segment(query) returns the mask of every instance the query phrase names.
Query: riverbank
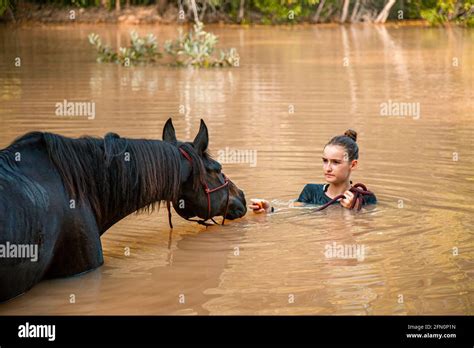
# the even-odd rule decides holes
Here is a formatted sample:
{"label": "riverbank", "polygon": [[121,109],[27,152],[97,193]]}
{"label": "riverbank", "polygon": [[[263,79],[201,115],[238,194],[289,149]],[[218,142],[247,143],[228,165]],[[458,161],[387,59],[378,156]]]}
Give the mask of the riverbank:
{"label": "riverbank", "polygon": [[[0,22],[6,22],[20,24],[61,24],[74,23],[97,24],[122,24],[129,25],[152,24],[180,24],[188,22],[188,18],[192,19],[192,17],[180,17],[177,7],[169,6],[161,15],[156,5],[146,6],[132,6],[119,11],[106,9],[101,7],[90,7],[86,8],[70,7],[60,7],[52,5],[45,5],[22,2],[18,4],[13,15],[14,19],[7,12],[0,18]],[[207,14],[204,23],[233,25],[242,26],[227,14],[217,12]],[[393,26],[429,26],[429,22],[419,19],[417,20],[398,20],[385,22],[384,25]],[[262,25],[262,15],[254,12],[249,12],[247,15],[248,21],[243,25]],[[334,21],[321,23],[316,23],[309,21],[298,22],[292,21],[280,24],[331,26],[341,24]],[[351,24],[364,24],[365,22]]]}
{"label": "riverbank", "polygon": [[98,7],[80,8],[76,7],[59,7],[52,5],[44,5],[22,2],[16,9],[14,15],[14,21],[8,13],[3,16],[3,21],[22,23],[89,23],[93,24],[104,23],[119,24],[117,23],[132,24],[151,24],[155,23],[170,24],[175,23],[178,19],[178,12],[171,7],[166,12],[161,15],[159,14],[156,6],[136,6],[124,9],[120,11],[110,10],[104,8]]}

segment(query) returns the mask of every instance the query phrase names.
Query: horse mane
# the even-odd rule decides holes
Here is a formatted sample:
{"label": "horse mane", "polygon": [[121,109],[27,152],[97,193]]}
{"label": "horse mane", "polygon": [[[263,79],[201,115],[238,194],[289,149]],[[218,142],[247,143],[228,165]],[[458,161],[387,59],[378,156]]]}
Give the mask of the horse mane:
{"label": "horse mane", "polygon": [[[21,157],[21,152],[17,146],[9,146],[8,148],[0,150],[0,186],[5,185],[11,186],[18,185],[22,192],[33,204],[27,207],[20,204],[9,212],[10,218],[10,223],[5,226],[5,235],[0,236],[0,240],[17,240],[22,237],[26,236],[40,224],[43,217],[43,209],[48,206],[48,193],[44,187],[40,185],[34,180],[18,170],[19,163],[16,158],[17,153]],[[19,139],[20,141],[34,139],[35,133],[31,133],[29,137]],[[32,219],[25,219],[25,216],[28,216]],[[14,199],[9,203],[15,203]]]}
{"label": "horse mane", "polygon": [[[81,202],[89,202],[97,218],[129,214],[131,206],[136,212],[147,211],[153,211],[163,201],[175,202],[179,197],[180,191],[181,155],[177,147],[167,142],[156,140],[122,138],[116,134],[110,132],[103,138],[87,136],[74,139],[51,133],[32,132],[18,138],[12,145],[16,144],[33,136],[41,135],[50,159],[57,169],[71,198]],[[196,189],[202,181],[205,171],[203,162],[191,145],[184,145],[193,160],[193,185]]]}

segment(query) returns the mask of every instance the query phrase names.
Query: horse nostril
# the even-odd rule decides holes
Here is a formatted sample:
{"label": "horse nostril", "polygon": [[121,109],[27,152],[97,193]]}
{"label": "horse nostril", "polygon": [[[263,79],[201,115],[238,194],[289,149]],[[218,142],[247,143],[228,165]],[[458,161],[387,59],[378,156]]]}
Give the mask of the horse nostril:
{"label": "horse nostril", "polygon": [[242,203],[242,200],[238,198],[234,198],[231,203],[229,207],[228,215],[227,217],[231,219],[239,218],[245,215],[247,211],[247,208],[244,199]]}
{"label": "horse nostril", "polygon": [[244,193],[242,190],[239,190],[239,195],[242,201],[244,206],[246,206],[245,194]]}
{"label": "horse nostril", "polygon": [[237,208],[237,212],[242,216],[246,214],[247,210],[247,208],[245,202],[244,203],[244,204],[238,206]]}

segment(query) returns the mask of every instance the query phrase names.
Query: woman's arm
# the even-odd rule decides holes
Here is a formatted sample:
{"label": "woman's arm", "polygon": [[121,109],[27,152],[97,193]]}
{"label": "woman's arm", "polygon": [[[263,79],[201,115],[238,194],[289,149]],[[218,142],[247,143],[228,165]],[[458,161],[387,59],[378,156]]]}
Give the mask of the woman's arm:
{"label": "woman's arm", "polygon": [[[261,199],[251,199],[252,204],[248,206],[255,213],[265,213],[274,212],[275,210],[267,200]],[[297,199],[293,201],[293,206],[299,207],[305,205],[305,203],[312,203],[312,192],[311,185],[306,185],[302,191]]]}
{"label": "woman's arm", "polygon": [[267,213],[272,212],[275,210],[274,209],[267,200],[261,199],[251,199],[252,204],[248,206],[248,207],[252,209],[254,213]]}
{"label": "woman's arm", "polygon": [[[266,200],[262,199],[251,199],[252,204],[248,206],[249,208],[253,210],[254,213],[268,213],[273,212],[277,209],[271,205],[271,203]],[[305,206],[305,203],[296,201],[297,200],[292,200],[294,201],[290,201],[291,203],[290,207],[300,207]]]}

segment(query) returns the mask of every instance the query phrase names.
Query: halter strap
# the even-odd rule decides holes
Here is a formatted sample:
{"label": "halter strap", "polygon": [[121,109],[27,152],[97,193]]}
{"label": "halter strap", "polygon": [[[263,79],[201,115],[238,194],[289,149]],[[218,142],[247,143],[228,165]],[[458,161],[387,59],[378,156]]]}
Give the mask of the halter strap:
{"label": "halter strap", "polygon": [[184,150],[180,147],[178,148],[181,153],[181,155],[182,153],[184,157],[192,164],[192,159],[190,155]]}
{"label": "halter strap", "polygon": [[[211,199],[210,194],[226,187],[227,187],[226,207],[223,218],[222,225],[224,225],[228,209],[229,203],[230,194],[229,189],[229,180],[226,175],[222,172],[224,179],[224,183],[217,187],[210,189],[205,181],[200,181],[203,187],[207,198],[208,207],[206,219],[195,220],[188,218],[184,218],[189,221],[193,221],[203,225],[207,227],[207,226],[212,225],[206,222],[210,219],[214,224],[218,224],[211,216]],[[182,147],[178,147],[180,153],[190,162],[191,166],[193,162],[191,157],[188,152],[186,152]],[[168,200],[167,205],[169,222],[170,228],[173,228],[172,221],[170,203]]]}

